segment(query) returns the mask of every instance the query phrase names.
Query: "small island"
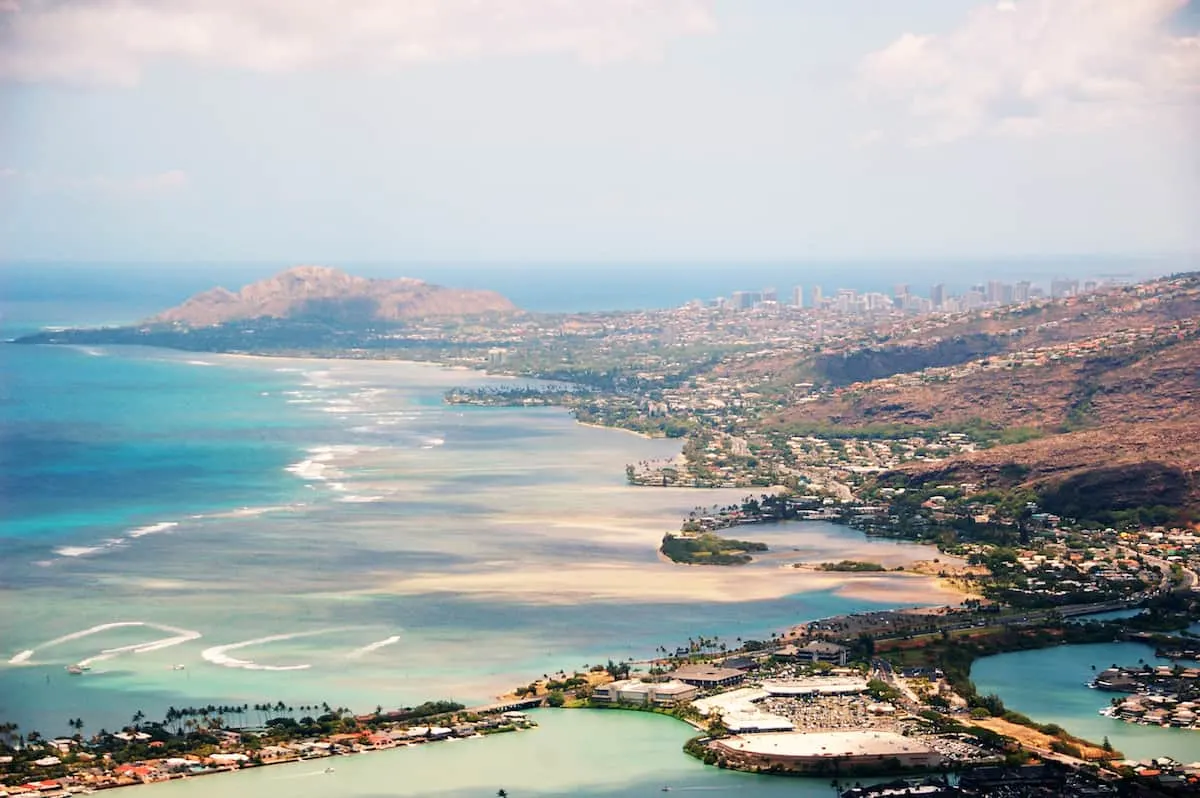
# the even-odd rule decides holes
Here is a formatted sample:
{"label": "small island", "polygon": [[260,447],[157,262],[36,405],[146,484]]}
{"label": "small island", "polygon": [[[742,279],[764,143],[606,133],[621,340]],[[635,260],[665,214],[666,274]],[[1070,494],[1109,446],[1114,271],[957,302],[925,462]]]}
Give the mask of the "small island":
{"label": "small island", "polygon": [[884,566],[878,563],[864,561],[846,560],[842,560],[838,562],[829,562],[821,563],[816,566],[816,570],[835,572],[883,572],[887,570]]}
{"label": "small island", "polygon": [[750,552],[764,552],[769,549],[765,543],[724,538],[710,532],[695,534],[684,533],[677,535],[669,533],[664,536],[660,549],[661,553],[676,563],[708,565],[742,565],[753,561]]}

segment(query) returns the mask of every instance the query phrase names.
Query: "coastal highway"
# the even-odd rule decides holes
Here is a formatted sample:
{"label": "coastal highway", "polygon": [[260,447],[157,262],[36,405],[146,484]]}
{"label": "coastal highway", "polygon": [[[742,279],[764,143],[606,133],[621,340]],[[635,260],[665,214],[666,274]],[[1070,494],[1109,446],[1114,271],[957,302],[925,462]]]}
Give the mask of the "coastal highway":
{"label": "coastal highway", "polygon": [[1056,616],[1063,618],[1074,617],[1126,609],[1137,606],[1142,597],[1131,599],[1115,600],[1090,604],[1068,605],[1059,607],[1032,609],[1022,612],[1017,612],[991,617],[981,617],[940,625],[935,631],[916,634],[904,632],[873,635],[876,641],[907,639],[917,639],[939,635],[943,632],[952,632],[992,627],[1015,626],[1026,626],[1040,624]]}

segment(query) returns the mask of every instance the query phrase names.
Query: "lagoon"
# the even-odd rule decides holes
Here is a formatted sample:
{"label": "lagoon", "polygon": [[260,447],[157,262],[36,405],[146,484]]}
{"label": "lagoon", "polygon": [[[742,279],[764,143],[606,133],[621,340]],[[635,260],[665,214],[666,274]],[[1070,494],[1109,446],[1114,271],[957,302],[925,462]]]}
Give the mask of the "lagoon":
{"label": "lagoon", "polygon": [[[282,765],[139,788],[138,795],[147,798],[195,798],[216,794],[231,798],[284,794],[291,798],[425,796],[436,798],[491,798],[502,788],[513,798],[564,796],[608,798],[661,795],[664,785],[679,793],[712,796],[831,796],[830,780],[786,778],[736,773],[704,765],[681,752],[682,745],[694,732],[688,725],[668,717],[646,713],[605,710],[539,710],[532,713],[540,726],[530,731]],[[333,774],[323,772],[328,765],[336,768]]]}
{"label": "lagoon", "polygon": [[1154,664],[1172,664],[1170,660],[1156,657],[1151,647],[1135,643],[1101,643],[1081,645],[1065,645],[1042,649],[1006,653],[979,659],[972,668],[971,676],[980,694],[998,694],[1007,708],[1029,716],[1039,723],[1056,723],[1071,733],[1097,743],[1108,737],[1114,747],[1131,759],[1144,759],[1165,755],[1184,762],[1200,761],[1200,733],[1188,730],[1141,726],[1098,715],[1099,711],[1121,694],[1091,689],[1085,685],[1096,673],[1112,665],[1135,665],[1142,661]]}

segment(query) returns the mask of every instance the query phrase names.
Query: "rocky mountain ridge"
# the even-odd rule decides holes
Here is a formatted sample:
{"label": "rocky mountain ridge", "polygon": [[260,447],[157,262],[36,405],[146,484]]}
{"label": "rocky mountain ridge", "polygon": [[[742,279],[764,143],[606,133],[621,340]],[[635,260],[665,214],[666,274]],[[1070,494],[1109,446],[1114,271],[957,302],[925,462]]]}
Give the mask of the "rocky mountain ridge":
{"label": "rocky mountain ridge", "polygon": [[470,316],[515,311],[513,303],[496,292],[442,287],[412,278],[374,279],[355,276],[334,268],[319,266],[299,266],[246,286],[236,292],[219,287],[195,295],[178,306],[151,317],[145,323],[152,325],[168,324],[185,327],[202,327],[259,318],[318,318],[340,322],[365,321],[398,322],[419,318]]}

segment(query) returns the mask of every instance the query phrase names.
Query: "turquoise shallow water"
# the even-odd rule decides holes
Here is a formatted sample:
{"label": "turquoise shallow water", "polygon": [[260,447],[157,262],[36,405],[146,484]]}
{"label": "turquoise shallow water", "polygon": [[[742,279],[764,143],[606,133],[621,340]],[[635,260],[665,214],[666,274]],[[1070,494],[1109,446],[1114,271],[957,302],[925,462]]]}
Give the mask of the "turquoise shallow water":
{"label": "turquoise shallow water", "polygon": [[1171,664],[1169,660],[1156,657],[1151,647],[1130,643],[1103,643],[1007,653],[978,660],[973,667],[971,676],[979,692],[998,694],[1007,707],[1027,715],[1042,723],[1056,723],[1076,735],[1097,742],[1107,736],[1115,747],[1131,759],[1142,759],[1166,755],[1185,762],[1200,761],[1200,733],[1194,731],[1141,726],[1101,716],[1097,713],[1120,694],[1090,689],[1086,685],[1096,672],[1113,665],[1137,665],[1139,660],[1159,664]]}
{"label": "turquoise shallow water", "polygon": [[[9,347],[5,434],[8,465],[0,583],[15,612],[0,617],[0,715],[52,734],[70,717],[82,717],[91,730],[125,724],[137,709],[157,718],[170,706],[278,701],[297,705],[325,702],[361,709],[414,703],[437,696],[478,703],[542,673],[623,657],[645,657],[695,636],[754,637],[815,617],[912,601],[912,579],[866,580],[868,593],[848,591],[845,579],[777,569],[686,569],[658,560],[657,539],[697,503],[735,500],[738,493],[650,490],[624,485],[624,463],[677,454],[677,443],[582,427],[559,410],[449,409],[439,398],[447,387],[484,379],[475,373],[404,364],[243,359],[142,350]],[[852,531],[823,524],[796,524],[771,530],[772,541],[801,559],[838,559],[862,551],[884,558],[928,556],[925,549],[864,541]],[[93,667],[84,677],[69,677],[63,666],[85,659]]]}

